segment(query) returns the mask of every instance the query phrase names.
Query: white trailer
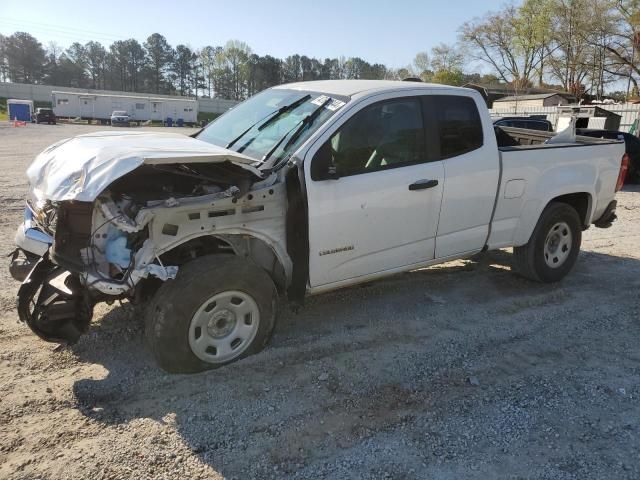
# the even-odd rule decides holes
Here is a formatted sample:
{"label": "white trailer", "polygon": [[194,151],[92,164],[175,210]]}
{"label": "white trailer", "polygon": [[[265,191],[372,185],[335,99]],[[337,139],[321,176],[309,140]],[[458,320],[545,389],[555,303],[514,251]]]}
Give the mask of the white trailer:
{"label": "white trailer", "polygon": [[198,100],[178,97],[174,98],[160,97],[101,94],[60,91],[52,91],[52,103],[54,112],[57,117],[80,118],[87,120],[95,120],[104,123],[109,122],[112,112],[118,110],[126,110],[132,121],[156,121],[167,122],[169,118],[173,123],[177,123],[181,120],[186,124],[197,124],[198,106]]}

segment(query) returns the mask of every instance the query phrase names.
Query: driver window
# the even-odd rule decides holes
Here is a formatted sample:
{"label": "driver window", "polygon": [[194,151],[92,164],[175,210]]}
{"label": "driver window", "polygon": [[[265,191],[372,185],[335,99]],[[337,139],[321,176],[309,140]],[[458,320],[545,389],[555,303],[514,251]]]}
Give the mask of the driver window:
{"label": "driver window", "polygon": [[420,100],[413,98],[407,98],[378,103],[367,107],[356,114],[332,136],[329,141],[333,162],[340,177],[349,176],[425,162],[425,138]]}

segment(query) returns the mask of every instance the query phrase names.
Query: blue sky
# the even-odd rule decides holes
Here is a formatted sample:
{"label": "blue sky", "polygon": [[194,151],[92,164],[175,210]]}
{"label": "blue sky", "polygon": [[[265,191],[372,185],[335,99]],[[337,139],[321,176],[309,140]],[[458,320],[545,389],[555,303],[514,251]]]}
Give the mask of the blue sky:
{"label": "blue sky", "polygon": [[0,34],[10,34],[18,30],[29,32],[45,44],[52,40],[65,47],[74,41],[96,40],[107,45],[116,39],[135,38],[142,41],[153,32],[163,33],[173,46],[183,42],[195,48],[207,45],[220,45],[229,39],[244,40],[258,55],[270,54],[280,58],[295,53],[316,57],[359,56],[370,62],[380,62],[392,67],[400,67],[409,64],[417,52],[429,49],[440,42],[455,43],[458,27],[465,21],[501,7],[505,0],[459,0],[448,2],[428,0],[400,0],[394,1],[368,0],[326,0],[313,2],[301,0],[172,1],[158,0],[151,2],[136,0],[85,1],[63,0],[0,0]]}

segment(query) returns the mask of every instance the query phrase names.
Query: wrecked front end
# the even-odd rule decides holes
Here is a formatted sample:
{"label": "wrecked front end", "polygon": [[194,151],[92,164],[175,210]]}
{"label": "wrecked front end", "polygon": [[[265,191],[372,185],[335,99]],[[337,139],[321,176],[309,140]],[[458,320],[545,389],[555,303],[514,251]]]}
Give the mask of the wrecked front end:
{"label": "wrecked front end", "polygon": [[[24,221],[16,235],[17,250],[13,254],[10,270],[14,278],[20,279],[28,273],[18,292],[17,305],[19,317],[43,340],[60,343],[74,343],[89,328],[95,304],[125,299],[135,303],[143,302],[152,295],[161,283],[175,277],[181,264],[200,254],[197,250],[223,248],[222,244],[201,245],[193,240],[188,248],[173,250],[174,246],[216,231],[216,216],[234,217],[235,227],[248,220],[246,214],[251,212],[249,191],[264,189],[273,193],[273,179],[266,184],[244,159],[238,162],[237,154],[184,137],[170,139],[137,137],[135,149],[124,150],[121,142],[132,141],[128,135],[117,137],[118,143],[93,136],[86,141],[74,139],[75,147],[64,144],[59,148],[43,152],[28,171],[32,189]],[[108,149],[117,149],[119,154],[107,155]],[[86,162],[72,157],[81,153]],[[240,198],[242,207],[235,209]]]}

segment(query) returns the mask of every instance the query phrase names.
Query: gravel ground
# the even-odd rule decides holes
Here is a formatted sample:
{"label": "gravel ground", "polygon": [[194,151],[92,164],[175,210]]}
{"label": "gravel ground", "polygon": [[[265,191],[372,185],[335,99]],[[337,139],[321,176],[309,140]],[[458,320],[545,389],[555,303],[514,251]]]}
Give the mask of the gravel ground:
{"label": "gravel ground", "polygon": [[[33,336],[26,326],[18,323],[13,303],[17,287],[3,267],[0,276],[0,478],[22,479],[193,478],[386,478],[483,479],[492,478],[571,479],[640,479],[640,300],[640,188],[628,188],[619,194],[619,219],[610,230],[587,230],[577,268],[559,285],[540,285],[515,277],[509,271],[511,251],[496,251],[473,261],[459,261],[312,298],[298,315],[284,309],[270,347],[260,354],[215,371],[191,376],[166,375],[155,367],[143,345],[141,320],[126,306],[100,307],[90,331],[76,346],[57,350]],[[15,227],[20,221],[26,189],[24,170],[39,150],[58,139],[97,129],[89,126],[32,126],[0,129],[0,252],[10,252]]]}

